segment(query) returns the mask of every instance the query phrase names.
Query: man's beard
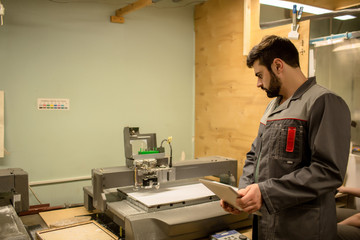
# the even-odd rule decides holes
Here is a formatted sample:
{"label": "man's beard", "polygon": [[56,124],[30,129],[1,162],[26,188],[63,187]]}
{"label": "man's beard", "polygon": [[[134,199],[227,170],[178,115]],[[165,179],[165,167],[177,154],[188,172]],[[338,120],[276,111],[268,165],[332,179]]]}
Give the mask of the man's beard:
{"label": "man's beard", "polygon": [[281,83],[278,77],[274,74],[272,70],[270,72],[271,77],[269,87],[268,89],[263,87],[261,88],[265,91],[266,91],[268,97],[271,98],[277,97],[280,96],[279,94],[281,86]]}

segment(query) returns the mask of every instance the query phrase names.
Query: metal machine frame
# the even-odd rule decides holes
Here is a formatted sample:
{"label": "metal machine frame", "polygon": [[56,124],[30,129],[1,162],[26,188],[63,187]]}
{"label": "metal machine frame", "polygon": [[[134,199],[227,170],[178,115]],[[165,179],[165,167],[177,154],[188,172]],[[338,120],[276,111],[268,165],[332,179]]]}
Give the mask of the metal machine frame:
{"label": "metal machine frame", "polygon": [[12,204],[14,208],[17,213],[29,210],[29,204],[28,181],[28,174],[23,170],[19,168],[10,168],[8,169],[0,169],[0,199],[2,203],[1,205],[5,205]]}
{"label": "metal machine frame", "polygon": [[[136,206],[127,200],[121,197],[118,190],[125,187],[132,188],[134,181],[134,171],[126,167],[116,167],[110,168],[92,169],[92,186],[84,187],[84,205],[89,210],[98,209],[105,213],[113,219],[113,221],[125,230],[125,240],[148,240],[173,239],[184,240],[195,239],[208,236],[218,231],[226,229],[237,229],[243,227],[251,226],[251,217],[246,213],[239,215],[232,215],[224,211],[220,206],[218,200],[215,196],[211,199],[194,204],[179,206],[179,203],[162,207],[157,211],[146,211]],[[174,163],[170,176],[170,182],[162,184],[161,188],[167,187],[167,185],[188,180],[190,182],[197,178],[212,175],[218,175],[226,173],[232,174],[236,180],[237,174],[237,161],[219,156],[212,156]],[[155,189],[147,191],[157,191]]]}
{"label": "metal machine frame", "polygon": [[[251,217],[246,213],[238,215],[232,215],[226,212],[220,207],[219,200],[214,193],[194,199],[188,199],[180,202],[170,195],[170,201],[162,204],[156,200],[155,205],[148,207],[138,199],[132,198],[132,193],[139,193],[154,196],[160,191],[169,191],[174,186],[184,193],[187,186],[198,186],[198,179],[207,176],[219,176],[225,174],[237,180],[237,160],[218,156],[203,157],[192,160],[180,161],[169,165],[168,159],[164,153],[164,149],[156,147],[156,134],[139,134],[139,128],[124,128],[124,138],[126,166],[92,169],[92,186],[84,187],[84,205],[89,210],[97,209],[109,216],[118,225],[125,231],[125,240],[153,240],[170,239],[187,240],[210,236],[213,233],[227,229],[236,229],[251,225]],[[157,164],[150,166],[145,163],[145,170],[155,178],[152,183],[147,186],[138,183],[138,164],[143,164],[142,159],[153,158]],[[132,152],[131,140],[147,139],[150,154],[138,156]],[[146,175],[140,177],[146,180]]]}

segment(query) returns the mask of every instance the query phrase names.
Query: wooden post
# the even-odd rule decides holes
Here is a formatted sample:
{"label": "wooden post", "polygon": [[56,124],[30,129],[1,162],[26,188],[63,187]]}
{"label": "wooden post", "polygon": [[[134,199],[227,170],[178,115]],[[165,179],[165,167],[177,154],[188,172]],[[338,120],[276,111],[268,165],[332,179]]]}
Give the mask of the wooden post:
{"label": "wooden post", "polygon": [[117,10],[116,11],[116,16],[111,16],[111,22],[118,23],[124,23],[124,19],[123,15],[124,15],[131,12],[145,7],[152,4],[152,0],[139,0],[126,6]]}

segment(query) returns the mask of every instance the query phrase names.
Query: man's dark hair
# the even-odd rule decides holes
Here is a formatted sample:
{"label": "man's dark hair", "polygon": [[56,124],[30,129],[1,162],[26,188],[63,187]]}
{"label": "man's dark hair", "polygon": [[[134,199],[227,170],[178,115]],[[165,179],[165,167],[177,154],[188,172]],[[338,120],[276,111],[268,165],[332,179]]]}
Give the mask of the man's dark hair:
{"label": "man's dark hair", "polygon": [[280,37],[275,35],[271,35],[263,38],[261,42],[257,45],[252,48],[248,55],[247,60],[247,65],[250,69],[256,60],[259,60],[259,64],[263,65],[271,72],[271,64],[275,58],[279,58],[292,67],[297,68],[295,67],[300,67],[299,60],[299,54],[297,49],[289,39]]}

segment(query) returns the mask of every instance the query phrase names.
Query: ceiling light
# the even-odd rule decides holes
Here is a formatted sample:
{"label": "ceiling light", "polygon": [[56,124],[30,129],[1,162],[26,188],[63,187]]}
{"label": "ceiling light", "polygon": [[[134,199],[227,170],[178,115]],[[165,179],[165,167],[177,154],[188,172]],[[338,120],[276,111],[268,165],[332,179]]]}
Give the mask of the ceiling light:
{"label": "ceiling light", "polygon": [[335,17],[335,19],[342,20],[348,20],[356,18],[355,16],[349,15],[345,15],[341,16]]}
{"label": "ceiling light", "polygon": [[345,45],[337,47],[333,49],[333,52],[343,51],[345,50],[349,50],[353,49],[360,48],[360,43],[358,42],[356,43],[352,43]]}
{"label": "ceiling light", "polygon": [[[276,7],[288,9],[292,10],[293,9],[293,5],[297,5],[298,9],[301,7],[303,7],[303,12],[309,13],[317,15],[334,12],[332,10],[316,7],[304,4],[287,1],[275,0],[260,0],[260,4],[262,4]],[[355,16],[347,15],[343,16],[341,16],[335,17],[333,18],[340,20],[346,20],[356,18]],[[350,17],[352,18],[343,18],[346,16]]]}

